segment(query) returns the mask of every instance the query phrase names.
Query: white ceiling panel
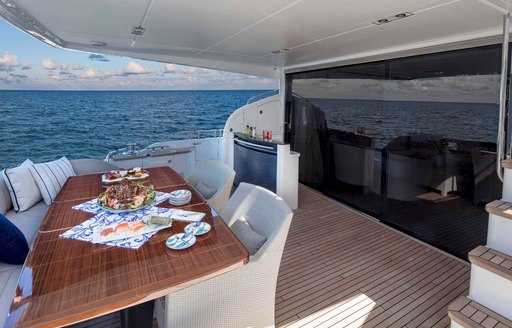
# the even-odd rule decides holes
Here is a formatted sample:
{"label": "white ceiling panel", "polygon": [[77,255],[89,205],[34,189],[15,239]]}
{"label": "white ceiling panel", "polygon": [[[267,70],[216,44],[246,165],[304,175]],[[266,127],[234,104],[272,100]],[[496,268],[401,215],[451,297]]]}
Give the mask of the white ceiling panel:
{"label": "white ceiling panel", "polygon": [[406,11],[416,11],[446,2],[442,0],[425,1],[421,0],[397,1],[353,0],[305,0],[277,14],[272,17],[226,41],[219,44],[212,48],[213,50],[257,56],[268,54],[277,49],[290,48],[309,42],[334,35],[349,32],[370,25],[374,21]]}
{"label": "white ceiling panel", "polygon": [[374,25],[356,32],[346,34],[292,49],[282,55],[287,57],[287,66],[294,65],[288,62],[296,62],[307,63],[332,58],[348,56],[378,51],[384,49],[414,44],[420,45],[428,41],[474,33],[483,31],[500,29],[502,25],[502,14],[476,1],[462,1],[427,11],[402,20],[382,25]]}
{"label": "white ceiling panel", "polygon": [[[177,1],[155,0],[152,5],[144,25],[146,31],[144,35],[138,38],[136,45],[137,48],[154,45],[171,45],[192,48],[205,49],[235,34],[281,9],[293,4],[293,0],[268,0],[256,1],[222,0],[209,1],[199,0]],[[143,44],[138,42],[143,40]]]}
{"label": "white ceiling panel", "polygon": [[47,0],[43,1],[31,0],[16,0],[16,2],[51,31],[62,39],[74,42],[87,44],[91,41],[102,41],[113,47],[129,47],[134,37],[131,33],[132,27],[139,25],[150,0],[104,0],[100,1],[78,0],[63,1],[59,0]]}

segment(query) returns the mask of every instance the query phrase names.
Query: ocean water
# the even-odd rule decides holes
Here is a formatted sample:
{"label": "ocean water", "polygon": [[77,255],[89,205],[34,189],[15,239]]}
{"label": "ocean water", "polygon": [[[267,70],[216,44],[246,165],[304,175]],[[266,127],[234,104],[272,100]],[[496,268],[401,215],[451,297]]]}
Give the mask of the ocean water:
{"label": "ocean water", "polygon": [[[216,129],[222,128],[231,113],[246,103],[249,98],[265,92],[261,90],[239,91],[0,91],[0,169],[18,165],[28,157],[35,162],[50,161],[66,155],[69,159],[82,158],[104,158],[109,151],[124,147],[132,141],[143,147],[155,142],[170,140],[180,131]],[[355,132],[360,125],[366,129],[366,134],[376,138],[376,147],[381,148],[397,136],[419,133],[443,134],[446,138],[491,142],[495,142],[498,117],[498,105],[458,103],[321,99],[310,99],[313,103],[324,111],[329,128]]]}
{"label": "ocean water", "polygon": [[0,91],[0,168],[16,166],[27,158],[35,162],[52,160],[66,155],[69,159],[84,158],[104,158],[109,151],[124,147],[130,142],[134,142],[143,147],[155,142],[169,140],[179,131],[214,129],[223,128],[225,121],[233,111],[244,105],[250,97],[263,93],[261,90],[242,91]]}
{"label": "ocean water", "polygon": [[445,138],[463,140],[495,143],[497,138],[497,130],[499,110],[499,104],[474,103],[432,102],[398,101],[362,100],[350,99],[310,99],[313,104],[324,111],[328,129],[336,129],[345,131],[356,132],[358,127],[364,127],[366,135],[375,137],[375,147],[381,148],[388,144],[394,137],[423,133],[441,135]]}

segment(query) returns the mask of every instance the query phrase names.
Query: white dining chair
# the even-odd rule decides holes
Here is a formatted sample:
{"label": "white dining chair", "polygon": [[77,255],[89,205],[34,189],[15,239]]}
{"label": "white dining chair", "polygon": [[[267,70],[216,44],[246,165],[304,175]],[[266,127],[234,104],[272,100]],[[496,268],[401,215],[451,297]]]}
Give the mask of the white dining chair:
{"label": "white dining chair", "polygon": [[232,189],[235,172],[230,166],[222,162],[213,160],[206,160],[200,162],[196,167],[190,176],[185,179],[207,200],[208,204],[218,211],[222,208],[229,198]]}
{"label": "white dining chair", "polygon": [[[265,236],[266,240],[259,250],[249,257],[249,261],[246,265],[179,291],[170,294],[155,301],[155,311],[159,327],[256,327],[273,327],[275,318],[275,298],[277,279],[282,255],[293,213],[283,200],[273,193],[261,187],[245,184],[243,182],[226,205],[230,207],[241,198],[242,202],[233,212],[233,217],[243,217],[257,233]],[[242,243],[245,241],[239,236]]]}

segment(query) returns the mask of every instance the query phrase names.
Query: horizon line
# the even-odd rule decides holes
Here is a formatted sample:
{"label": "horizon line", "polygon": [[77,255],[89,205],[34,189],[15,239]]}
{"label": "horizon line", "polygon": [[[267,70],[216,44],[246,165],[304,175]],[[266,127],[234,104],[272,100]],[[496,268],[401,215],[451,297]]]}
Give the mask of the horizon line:
{"label": "horizon line", "polygon": [[166,91],[164,92],[171,91],[261,91],[273,90],[277,91],[279,90],[270,88],[266,89],[259,89],[254,89],[0,89],[0,93],[2,91],[67,91],[65,92],[72,91],[119,91],[127,92],[140,91]]}

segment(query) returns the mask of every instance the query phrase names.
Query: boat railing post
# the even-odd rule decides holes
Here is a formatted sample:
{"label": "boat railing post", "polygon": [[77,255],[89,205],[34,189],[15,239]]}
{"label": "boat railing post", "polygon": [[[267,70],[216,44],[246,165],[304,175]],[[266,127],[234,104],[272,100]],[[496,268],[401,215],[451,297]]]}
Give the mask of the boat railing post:
{"label": "boat railing post", "polygon": [[505,126],[504,128],[505,118],[507,85],[508,63],[509,35],[510,12],[503,17],[503,33],[501,73],[500,90],[499,120],[498,124],[497,147],[497,161],[496,166],[498,178],[503,182],[503,171],[501,166],[501,162],[504,158],[504,144],[506,143],[505,136]]}

